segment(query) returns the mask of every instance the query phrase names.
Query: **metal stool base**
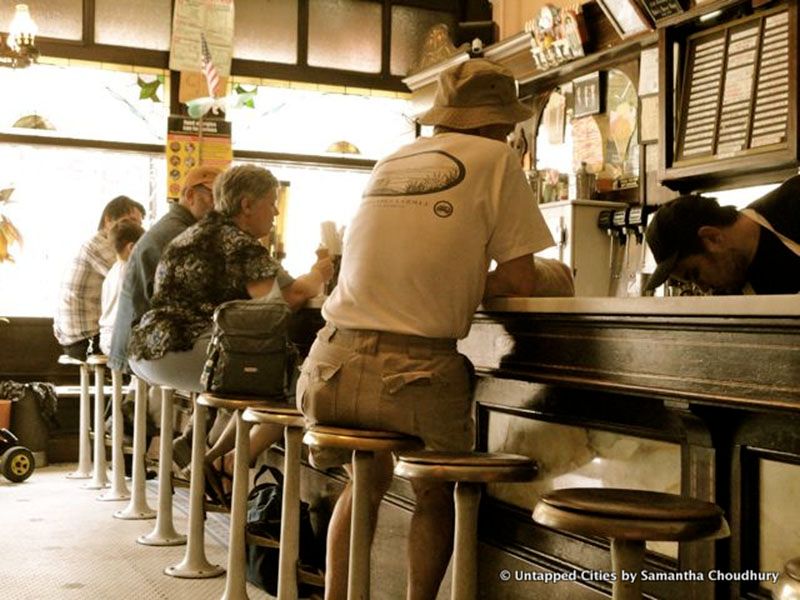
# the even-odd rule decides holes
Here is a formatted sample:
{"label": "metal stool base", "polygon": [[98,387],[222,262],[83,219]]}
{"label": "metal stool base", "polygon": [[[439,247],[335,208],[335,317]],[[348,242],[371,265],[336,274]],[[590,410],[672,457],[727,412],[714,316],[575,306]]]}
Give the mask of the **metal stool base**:
{"label": "metal stool base", "polygon": [[167,567],[164,571],[165,574],[172,577],[181,578],[193,579],[212,578],[220,576],[225,573],[225,569],[219,566],[207,562],[204,564],[189,564],[185,561],[174,566]]}
{"label": "metal stool base", "polygon": [[137,538],[137,543],[149,546],[177,546],[186,544],[187,538],[185,535],[181,535],[176,533],[174,537],[157,535],[155,531],[151,533]]}
{"label": "metal stool base", "polygon": [[141,520],[154,519],[157,513],[153,510],[134,510],[126,509],[124,510],[115,512],[112,517],[123,520]]}
{"label": "metal stool base", "polygon": [[109,492],[103,493],[96,497],[96,501],[107,502],[120,501],[124,501],[129,500],[131,496],[130,493],[123,493],[115,492],[112,488]]}

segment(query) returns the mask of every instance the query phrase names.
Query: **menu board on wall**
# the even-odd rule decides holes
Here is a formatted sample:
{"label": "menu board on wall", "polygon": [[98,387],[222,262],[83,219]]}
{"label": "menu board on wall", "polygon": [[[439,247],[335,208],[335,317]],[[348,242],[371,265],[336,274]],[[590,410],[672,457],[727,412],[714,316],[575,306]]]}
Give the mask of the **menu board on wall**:
{"label": "menu board on wall", "polygon": [[684,117],[680,122],[677,150],[677,161],[714,158],[721,159],[744,155],[754,149],[786,143],[788,131],[789,74],[789,15],[785,9],[778,12],[746,18],[706,34],[699,34],[690,40],[688,51],[688,67],[684,84],[685,93],[680,112]]}
{"label": "menu board on wall", "polygon": [[169,124],[166,149],[167,169],[167,198],[173,200],[177,200],[187,173],[192,168],[200,165],[217,167],[224,170],[232,162],[231,123],[220,119],[207,119],[199,120],[174,116],[169,118]]}

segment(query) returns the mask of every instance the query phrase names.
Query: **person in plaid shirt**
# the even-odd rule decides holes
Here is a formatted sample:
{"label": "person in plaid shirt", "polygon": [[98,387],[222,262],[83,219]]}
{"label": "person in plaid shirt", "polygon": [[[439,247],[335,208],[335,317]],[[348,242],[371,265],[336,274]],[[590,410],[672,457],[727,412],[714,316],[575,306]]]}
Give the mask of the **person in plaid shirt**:
{"label": "person in plaid shirt", "polygon": [[125,196],[118,196],[109,202],[103,210],[96,234],[82,246],[66,272],[62,282],[54,320],[54,335],[63,348],[64,353],[78,360],[85,360],[88,354],[99,353],[99,319],[101,315],[101,292],[103,280],[116,259],[116,254],[107,233],[120,220],[129,219],[141,225],[146,211],[141,204]]}

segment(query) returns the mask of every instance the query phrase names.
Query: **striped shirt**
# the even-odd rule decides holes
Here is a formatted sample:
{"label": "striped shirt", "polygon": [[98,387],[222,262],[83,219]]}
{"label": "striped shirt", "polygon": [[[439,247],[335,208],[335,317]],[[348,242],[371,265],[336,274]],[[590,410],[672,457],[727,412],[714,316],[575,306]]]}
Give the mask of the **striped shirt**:
{"label": "striped shirt", "polygon": [[99,333],[99,319],[101,315],[101,293],[103,280],[116,259],[115,251],[105,232],[99,231],[88,241],[84,243],[68,269],[62,282],[54,322],[54,335],[62,346],[70,345],[85,339],[91,338]]}

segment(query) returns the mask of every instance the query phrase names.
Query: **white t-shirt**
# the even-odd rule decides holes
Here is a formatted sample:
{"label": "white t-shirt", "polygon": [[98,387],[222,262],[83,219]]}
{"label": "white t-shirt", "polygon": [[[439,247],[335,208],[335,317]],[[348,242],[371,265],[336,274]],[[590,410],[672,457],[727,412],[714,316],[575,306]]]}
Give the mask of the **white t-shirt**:
{"label": "white t-shirt", "polygon": [[428,138],[421,138],[378,163],[363,194],[362,203],[347,231],[338,283],[322,310],[324,318],[339,328],[368,329],[439,338],[462,338],[467,335],[475,309],[481,300],[491,259],[501,263],[550,247],[554,243],[514,152],[504,143],[472,135],[447,133]]}
{"label": "white t-shirt", "polygon": [[119,296],[124,277],[125,269],[127,262],[118,259],[110,268],[102,284],[101,297],[101,306],[102,314],[99,320],[100,334],[100,350],[107,356],[110,352],[111,338],[116,317]]}

